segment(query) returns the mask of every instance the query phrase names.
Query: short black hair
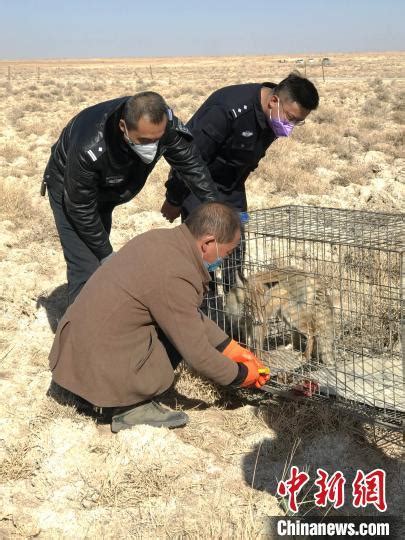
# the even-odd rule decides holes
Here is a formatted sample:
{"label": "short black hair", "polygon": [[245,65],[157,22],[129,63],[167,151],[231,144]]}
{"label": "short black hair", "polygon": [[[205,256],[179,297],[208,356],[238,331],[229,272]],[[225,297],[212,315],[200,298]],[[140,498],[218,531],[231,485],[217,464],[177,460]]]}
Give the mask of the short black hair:
{"label": "short black hair", "polygon": [[192,235],[197,239],[207,235],[213,235],[218,243],[223,244],[230,243],[234,239],[236,234],[242,228],[239,213],[232,207],[226,204],[215,202],[208,202],[200,205],[191,211],[185,222]]}
{"label": "short black hair", "polygon": [[151,123],[156,124],[160,124],[167,115],[167,104],[161,95],[152,91],[144,91],[131,97],[126,101],[123,112],[123,117],[128,129],[136,129],[140,118],[147,116]]}
{"label": "short black hair", "polygon": [[298,103],[302,107],[309,110],[313,110],[317,108],[319,104],[319,95],[315,86],[311,81],[304,77],[303,77],[296,73],[290,73],[287,78],[284,79],[275,87],[274,92],[277,96],[281,93],[287,95],[289,99]]}

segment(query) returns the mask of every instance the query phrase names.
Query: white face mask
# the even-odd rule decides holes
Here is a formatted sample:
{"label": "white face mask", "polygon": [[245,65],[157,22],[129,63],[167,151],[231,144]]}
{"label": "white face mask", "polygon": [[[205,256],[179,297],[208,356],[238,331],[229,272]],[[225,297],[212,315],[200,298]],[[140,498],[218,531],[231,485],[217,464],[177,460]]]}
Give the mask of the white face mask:
{"label": "white face mask", "polygon": [[156,155],[158,147],[158,140],[157,142],[146,144],[139,144],[131,143],[130,146],[134,152],[138,154],[142,161],[148,164],[152,162]]}
{"label": "white face mask", "polygon": [[142,144],[136,144],[129,138],[128,133],[125,126],[125,132],[126,142],[135,153],[140,157],[143,162],[148,164],[152,162],[156,155],[158,147],[159,141],[156,141],[152,143]]}

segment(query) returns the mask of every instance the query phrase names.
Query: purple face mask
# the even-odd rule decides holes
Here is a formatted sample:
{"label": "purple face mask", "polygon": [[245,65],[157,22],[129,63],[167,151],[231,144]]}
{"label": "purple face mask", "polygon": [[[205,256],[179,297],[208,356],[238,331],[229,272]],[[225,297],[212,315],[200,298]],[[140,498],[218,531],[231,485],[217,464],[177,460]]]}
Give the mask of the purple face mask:
{"label": "purple face mask", "polygon": [[269,119],[269,123],[276,137],[288,137],[291,133],[294,127],[294,124],[285,120],[280,120],[279,109],[279,101],[277,102],[278,110],[278,119],[273,119],[271,116],[271,109],[270,112]]}

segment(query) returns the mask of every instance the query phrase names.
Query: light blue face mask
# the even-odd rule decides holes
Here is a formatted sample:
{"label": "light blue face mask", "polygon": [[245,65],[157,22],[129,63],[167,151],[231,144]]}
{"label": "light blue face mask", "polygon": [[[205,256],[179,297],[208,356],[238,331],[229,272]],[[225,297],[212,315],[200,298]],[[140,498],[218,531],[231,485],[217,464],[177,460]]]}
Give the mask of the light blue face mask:
{"label": "light blue face mask", "polygon": [[209,272],[213,272],[222,265],[223,261],[223,258],[219,256],[218,249],[218,245],[215,239],[217,255],[217,259],[214,261],[210,263],[206,261],[203,261],[204,265],[208,271]]}
{"label": "light blue face mask", "polygon": [[208,271],[209,272],[213,272],[222,265],[223,261],[223,259],[222,257],[218,257],[216,260],[211,263],[209,263],[205,261],[203,261],[205,266]]}

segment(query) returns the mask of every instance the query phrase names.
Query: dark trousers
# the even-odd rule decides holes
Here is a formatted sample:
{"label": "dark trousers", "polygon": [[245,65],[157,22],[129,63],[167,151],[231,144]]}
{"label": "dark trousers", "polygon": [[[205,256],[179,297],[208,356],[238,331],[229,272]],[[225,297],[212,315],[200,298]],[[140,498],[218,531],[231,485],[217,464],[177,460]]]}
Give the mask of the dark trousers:
{"label": "dark trousers", "polygon": [[[72,303],[84,285],[90,277],[97,269],[100,265],[99,260],[83,241],[77,233],[64,208],[62,193],[58,191],[52,191],[48,189],[49,200],[51,208],[53,212],[54,218],[67,267],[68,295],[68,306]],[[113,206],[107,207],[100,207],[99,211],[102,222],[107,233],[111,232]]]}

